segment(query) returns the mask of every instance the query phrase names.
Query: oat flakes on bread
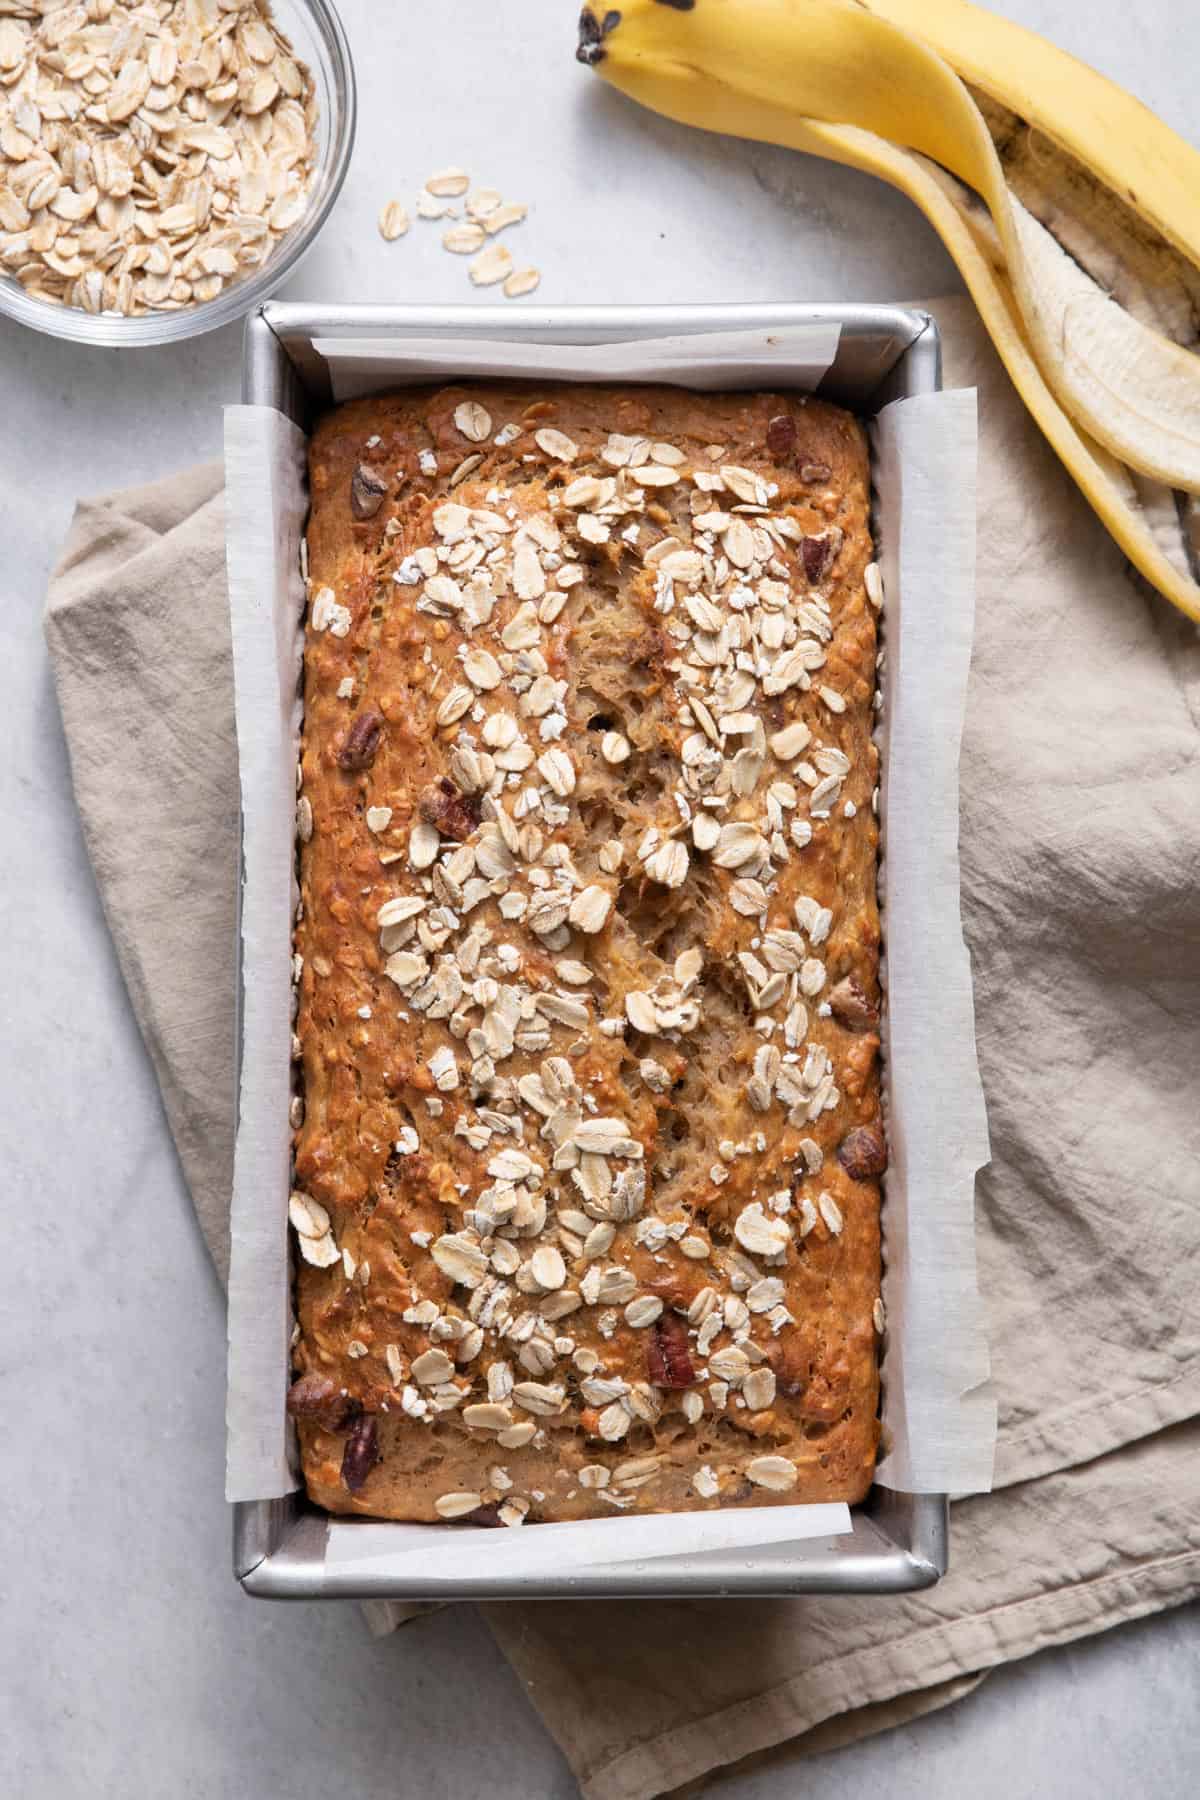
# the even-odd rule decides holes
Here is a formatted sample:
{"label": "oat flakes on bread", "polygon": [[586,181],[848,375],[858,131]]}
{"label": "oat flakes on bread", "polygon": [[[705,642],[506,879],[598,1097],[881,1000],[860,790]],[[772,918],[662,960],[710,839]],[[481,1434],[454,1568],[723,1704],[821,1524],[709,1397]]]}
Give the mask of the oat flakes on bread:
{"label": "oat flakes on bread", "polygon": [[677,389],[475,384],[354,401],[323,418],[312,440],[297,957],[301,1111],[294,1146],[299,1329],[291,1394],[309,1495],[333,1512],[506,1523],[644,1511],[863,1497],[878,1441],[879,1179],[885,1160],[878,1081],[877,765],[871,730],[875,643],[866,436],[847,412],[797,395],[687,393]]}

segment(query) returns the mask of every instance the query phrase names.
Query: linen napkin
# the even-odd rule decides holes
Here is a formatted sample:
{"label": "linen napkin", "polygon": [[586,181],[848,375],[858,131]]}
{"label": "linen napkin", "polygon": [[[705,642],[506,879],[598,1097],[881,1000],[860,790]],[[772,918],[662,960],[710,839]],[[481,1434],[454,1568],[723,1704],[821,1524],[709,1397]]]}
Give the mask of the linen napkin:
{"label": "linen napkin", "polygon": [[[642,1800],[790,1739],[824,1750],[963,1697],[992,1665],[1200,1595],[1200,1317],[1195,1300],[1200,1119],[1194,1098],[1200,1036],[1200,651],[1195,630],[1137,582],[1025,415],[966,300],[932,304],[945,332],[946,385],[979,388],[981,431],[977,630],[961,766],[963,912],[975,968],[977,1033],[994,1155],[977,1188],[980,1271],[1001,1414],[995,1491],[955,1506],[951,1574],[932,1592],[893,1598],[486,1606],[485,1616],[592,1800]],[[110,925],[204,1232],[223,1275],[232,1144],[236,785],[218,469],[81,504],[48,595],[47,630],[81,815]],[[376,1603],[371,1622],[386,1630],[416,1610]]]}

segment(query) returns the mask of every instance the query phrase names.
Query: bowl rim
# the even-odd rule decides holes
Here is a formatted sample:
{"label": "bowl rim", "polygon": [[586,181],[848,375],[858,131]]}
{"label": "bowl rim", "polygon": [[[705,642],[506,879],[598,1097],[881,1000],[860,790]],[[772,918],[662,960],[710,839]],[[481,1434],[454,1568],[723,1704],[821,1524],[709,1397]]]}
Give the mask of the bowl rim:
{"label": "bowl rim", "polygon": [[333,86],[340,91],[340,110],[328,120],[331,130],[327,178],[321,202],[304,217],[259,272],[223,291],[215,299],[168,312],[132,316],[115,313],[91,314],[79,308],[38,299],[27,294],[11,276],[0,273],[0,314],[63,342],[111,348],[139,348],[184,341],[238,321],[268,298],[298,266],[318,238],[338,198],[347,175],[356,137],[358,102],[355,67],[346,31],[333,0],[287,0],[287,5],[309,15],[329,61]]}

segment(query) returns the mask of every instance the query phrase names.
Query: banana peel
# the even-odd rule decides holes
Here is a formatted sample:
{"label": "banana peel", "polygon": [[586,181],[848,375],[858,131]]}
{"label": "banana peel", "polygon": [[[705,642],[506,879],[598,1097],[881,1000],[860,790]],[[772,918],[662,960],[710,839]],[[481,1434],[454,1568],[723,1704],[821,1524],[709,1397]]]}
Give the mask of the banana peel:
{"label": "banana peel", "polygon": [[964,81],[1041,130],[1128,205],[1195,266],[1200,267],[1200,155],[1135,98],[1095,70],[1029,30],[963,0],[855,0],[862,10],[915,34],[942,57]]}
{"label": "banana peel", "polygon": [[952,69],[888,20],[875,19],[855,0],[630,0],[621,12],[583,9],[579,55],[608,81],[655,111],[701,128],[777,143],[865,170],[899,188],[920,207],[951,253],[1019,392],[1043,431],[1123,550],[1148,581],[1190,616],[1200,620],[1200,588],[1191,578],[1181,540],[1164,542],[1161,506],[1152,525],[1138,494],[1195,486],[1200,467],[1200,360],[1110,301],[1010,194],[985,118]]}

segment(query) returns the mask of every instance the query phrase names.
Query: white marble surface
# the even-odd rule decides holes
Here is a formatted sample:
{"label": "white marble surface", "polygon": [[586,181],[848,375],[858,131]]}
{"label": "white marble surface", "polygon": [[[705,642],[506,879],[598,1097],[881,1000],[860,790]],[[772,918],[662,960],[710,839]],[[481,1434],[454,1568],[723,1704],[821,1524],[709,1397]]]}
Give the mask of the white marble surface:
{"label": "white marble surface", "polygon": [[[533,1795],[568,1800],[575,1783],[479,1621],[460,1611],[374,1644],[351,1605],[271,1607],[244,1599],[230,1577],[222,1486],[223,1312],[116,969],[76,821],[39,621],[44,583],[77,495],[152,477],[219,449],[221,404],[238,395],[238,331],[135,356],[68,348],[0,321],[0,707],[5,724],[0,1009],[6,1053],[0,1116],[5,1198],[29,1221],[11,1237],[5,1314],[7,1539],[0,1714],[7,1791],[32,1800],[359,1796]],[[373,229],[378,206],[450,160],[535,207],[518,243],[544,271],[541,300],[902,299],[958,286],[940,246],[906,202],[866,178],[767,149],[694,136],[627,107],[572,64],[574,6],[563,0],[439,0],[432,6],[341,0],[363,84],[360,142],[343,200],[292,293],[334,299],[471,299],[463,265],[441,252],[432,225],[386,247]],[[1195,1690],[1200,1620],[1192,1609],[1003,1671],[959,1707],[864,1746],[719,1782],[737,1800],[802,1792],[824,1800],[870,1792],[907,1796],[1184,1796],[1200,1786]],[[1106,69],[1183,131],[1195,134],[1195,0],[1144,0],[1134,25],[1122,0],[1002,0],[1002,9]]]}

